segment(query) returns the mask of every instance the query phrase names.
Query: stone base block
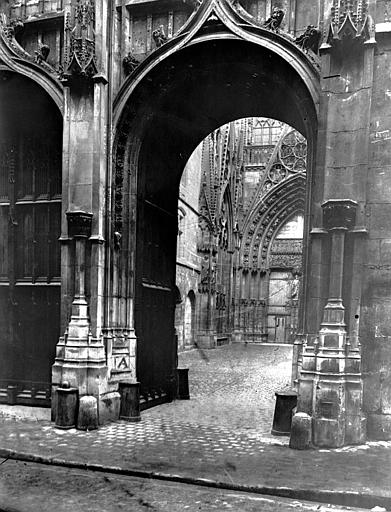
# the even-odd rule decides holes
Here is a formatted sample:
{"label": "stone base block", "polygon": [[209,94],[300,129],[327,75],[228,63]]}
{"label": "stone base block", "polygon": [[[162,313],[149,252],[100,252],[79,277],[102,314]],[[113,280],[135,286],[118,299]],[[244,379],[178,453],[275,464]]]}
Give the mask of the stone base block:
{"label": "stone base block", "polygon": [[368,414],[367,421],[367,434],[369,439],[374,440],[391,440],[391,415],[389,414],[386,415],[382,414]]}
{"label": "stone base block", "polygon": [[367,422],[365,417],[361,416],[354,416],[346,415],[345,426],[346,430],[345,435],[345,445],[356,444],[363,444],[366,442],[367,428]]}
{"label": "stone base block", "polygon": [[102,394],[99,400],[99,424],[102,425],[108,422],[115,421],[119,419],[120,407],[120,403],[121,397],[118,391]]}
{"label": "stone base block", "polygon": [[313,442],[316,447],[334,448],[343,447],[345,440],[345,426],[343,421],[338,421],[337,419],[321,418],[317,418],[313,420]]}
{"label": "stone base block", "polygon": [[92,430],[98,428],[98,416],[97,399],[92,396],[85,396],[80,398],[79,405],[78,417],[77,422],[77,429],[82,430]]}
{"label": "stone base block", "polygon": [[290,448],[302,450],[311,448],[312,434],[312,418],[308,414],[301,412],[294,414],[292,419],[291,430],[290,442],[289,444]]}

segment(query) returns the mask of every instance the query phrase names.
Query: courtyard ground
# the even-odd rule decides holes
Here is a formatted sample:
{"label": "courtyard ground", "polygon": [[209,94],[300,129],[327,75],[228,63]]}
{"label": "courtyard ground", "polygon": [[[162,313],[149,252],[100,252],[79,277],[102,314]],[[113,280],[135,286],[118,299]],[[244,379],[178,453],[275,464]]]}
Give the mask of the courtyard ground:
{"label": "courtyard ground", "polygon": [[213,350],[194,350],[180,355],[180,367],[189,367],[191,400],[174,402],[143,412],[141,423],[116,422],[91,432],[58,430],[50,422],[3,418],[0,431],[0,456],[64,467],[110,473],[117,476],[139,476],[180,483],[195,483],[207,487],[221,487],[237,492],[244,490],[278,496],[365,507],[383,506],[391,510],[391,442],[370,442],[365,445],[331,450],[294,451],[288,448],[288,437],[273,437],[270,433],[274,408],[274,392],[289,386],[292,347],[288,346],[239,344],[226,346]]}

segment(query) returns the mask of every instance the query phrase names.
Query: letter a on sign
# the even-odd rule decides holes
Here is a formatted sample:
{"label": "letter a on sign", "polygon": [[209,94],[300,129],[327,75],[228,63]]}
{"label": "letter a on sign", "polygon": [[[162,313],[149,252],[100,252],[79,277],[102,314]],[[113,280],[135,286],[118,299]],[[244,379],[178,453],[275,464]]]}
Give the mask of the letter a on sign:
{"label": "letter a on sign", "polygon": [[127,369],[129,366],[125,357],[123,357],[117,367],[119,369]]}

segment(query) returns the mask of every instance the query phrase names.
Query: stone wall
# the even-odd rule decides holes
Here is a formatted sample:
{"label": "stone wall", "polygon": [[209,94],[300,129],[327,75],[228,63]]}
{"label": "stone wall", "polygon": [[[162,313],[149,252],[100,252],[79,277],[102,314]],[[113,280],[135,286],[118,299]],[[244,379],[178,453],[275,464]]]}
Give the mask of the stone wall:
{"label": "stone wall", "polygon": [[369,164],[367,180],[367,194],[366,217],[368,229],[367,251],[365,262],[360,328],[360,335],[362,347],[364,390],[364,409],[368,415],[368,431],[370,436],[376,438],[389,438],[391,430],[391,222],[391,167],[390,163],[391,145],[391,94],[388,76],[391,65],[391,34],[380,34],[376,35],[377,45],[374,61],[373,88],[370,117],[371,121],[369,144]]}
{"label": "stone wall", "polygon": [[[178,203],[178,228],[177,251],[176,284],[179,290],[181,302],[176,305],[175,326],[178,339],[178,350],[192,347],[195,341],[196,321],[195,312],[198,294],[198,288],[200,272],[200,259],[197,253],[197,239],[199,216],[199,202],[201,171],[201,161],[202,147],[198,146],[192,155],[185,168],[181,178]],[[189,325],[189,301],[191,302],[192,312],[190,316],[191,329]]]}

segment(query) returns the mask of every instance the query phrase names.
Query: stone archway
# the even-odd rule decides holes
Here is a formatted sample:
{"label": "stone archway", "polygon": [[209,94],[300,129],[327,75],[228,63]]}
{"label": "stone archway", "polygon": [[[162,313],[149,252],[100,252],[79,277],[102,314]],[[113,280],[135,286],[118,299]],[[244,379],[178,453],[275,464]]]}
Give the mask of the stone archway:
{"label": "stone archway", "polygon": [[[252,116],[264,116],[284,121],[302,133],[309,142],[309,168],[311,168],[317,125],[316,105],[312,94],[317,88],[317,72],[303,55],[289,61],[282,57],[281,47],[286,46],[287,55],[295,45],[278,38],[278,51],[274,52],[267,38],[258,38],[258,44],[238,38],[236,34],[220,35],[224,26],[216,10],[214,15],[206,18],[201,29],[209,33],[186,47],[171,51],[168,47],[165,59],[157,55],[154,65],[148,61],[137,70],[135,81],[121,92],[116,103],[120,110],[116,115],[118,120],[114,152],[117,189],[115,208],[122,213],[117,217],[123,236],[123,265],[127,267],[129,261],[134,261],[134,295],[127,298],[134,306],[134,326],[137,338],[137,373],[144,395],[168,392],[167,382],[172,379],[175,371],[176,354],[173,328],[174,324],[175,249],[177,234],[177,201],[180,176],[190,155],[199,142],[215,129],[231,120]],[[305,80],[295,69],[306,66]],[[304,81],[310,76],[312,80],[310,90]],[[208,271],[212,277],[216,269],[209,266]],[[123,225],[124,218],[129,218],[130,225]],[[136,252],[132,242],[136,238]],[[216,240],[211,240],[211,251]],[[219,36],[211,35],[217,30]],[[217,5],[225,2],[210,2]],[[128,187],[129,193],[122,193]]]}

